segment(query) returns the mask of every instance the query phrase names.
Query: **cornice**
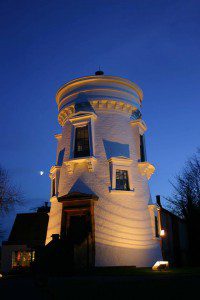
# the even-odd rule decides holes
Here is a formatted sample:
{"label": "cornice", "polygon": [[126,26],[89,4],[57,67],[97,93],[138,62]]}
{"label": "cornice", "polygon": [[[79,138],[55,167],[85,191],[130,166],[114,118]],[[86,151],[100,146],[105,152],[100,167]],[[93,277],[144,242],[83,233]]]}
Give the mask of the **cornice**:
{"label": "cornice", "polygon": [[107,161],[113,164],[116,164],[130,166],[132,164],[133,160],[125,157],[120,157],[121,156],[117,157],[112,157]]}
{"label": "cornice", "polygon": [[77,78],[68,82],[59,88],[59,89],[56,94],[56,101],[58,105],[60,99],[64,93],[64,92],[75,87],[81,86],[85,83],[86,84],[91,83],[98,82],[98,85],[100,82],[104,83],[106,82],[118,84],[122,85],[134,90],[137,94],[139,96],[140,102],[142,101],[143,97],[143,93],[139,86],[127,79],[115,76],[104,75],[102,76],[87,76],[79,78]]}
{"label": "cornice", "polygon": [[96,114],[92,112],[81,111],[79,112],[74,114],[70,117],[69,118],[68,120],[72,123],[75,123],[81,121],[87,121],[91,119],[95,120],[97,119],[97,115]]}
{"label": "cornice", "polygon": [[[131,115],[133,111],[137,109],[135,106],[131,105],[121,101],[117,101],[110,99],[99,99],[101,100],[94,99],[96,100],[91,100],[90,103],[95,110],[113,110],[130,114]],[[75,113],[74,103],[73,105],[67,106],[63,109],[60,112],[58,116],[58,121],[61,126],[64,126],[65,122],[71,118]]]}
{"label": "cornice", "polygon": [[[133,98],[137,104],[139,100],[139,104],[141,105],[141,101],[139,97],[139,99],[129,91],[123,91],[113,87],[108,87],[100,88],[96,87],[88,89],[84,89],[83,93],[92,94],[95,92],[103,92],[108,91],[109,95],[112,92],[125,96],[122,98],[121,99],[122,102],[124,97],[124,99],[125,99],[129,97],[131,94],[131,98]],[[73,99],[81,93],[81,91],[77,91],[73,92],[61,99],[57,104],[58,104],[58,108],[59,110],[63,108],[62,107],[63,103],[68,102],[70,102],[70,98]],[[118,98],[120,97],[115,97]]]}
{"label": "cornice", "polygon": [[130,121],[131,126],[133,127],[138,126],[142,134],[147,130],[147,127],[145,122],[141,119],[138,119]]}
{"label": "cornice", "polygon": [[56,166],[52,166],[50,170],[50,175],[49,173],[50,178],[51,178],[53,174],[61,169],[61,166],[54,165]]}

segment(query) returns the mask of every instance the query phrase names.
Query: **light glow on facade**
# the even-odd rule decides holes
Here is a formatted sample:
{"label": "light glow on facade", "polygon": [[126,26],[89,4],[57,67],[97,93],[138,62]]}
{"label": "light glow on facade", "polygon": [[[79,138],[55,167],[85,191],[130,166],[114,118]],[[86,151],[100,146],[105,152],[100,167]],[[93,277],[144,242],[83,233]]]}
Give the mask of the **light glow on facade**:
{"label": "light glow on facade", "polygon": [[[153,262],[162,259],[160,247],[160,240],[155,235],[155,216],[157,210],[152,203],[148,182],[155,169],[153,165],[146,161],[146,157],[141,163],[141,137],[147,129],[145,122],[141,118],[141,113],[136,121],[130,120],[134,111],[140,110],[143,94],[140,88],[128,80],[119,77],[102,75],[104,76],[88,76],[73,80],[60,88],[56,96],[59,112],[59,122],[62,127],[62,134],[55,135],[58,141],[57,156],[56,162],[60,152],[64,151],[63,161],[59,166],[59,170],[55,171],[58,166],[52,167],[50,177],[56,181],[56,191],[55,196],[51,198],[51,208],[46,243],[50,242],[52,234],[59,234],[66,233],[74,217],[70,217],[70,205],[76,209],[77,213],[84,207],[84,203],[76,199],[76,194],[96,195],[99,200],[94,202],[90,200],[87,204],[90,209],[91,224],[93,235],[88,238],[94,243],[91,247],[94,251],[94,266],[101,266],[152,266]],[[74,156],[76,137],[75,132],[77,126],[81,127],[86,125],[89,129],[89,138],[90,156],[78,157]],[[123,189],[118,174],[123,171],[127,175],[128,189]],[[68,196],[74,193],[74,197],[70,203]],[[59,200],[61,198],[67,200]]]}
{"label": "light glow on facade", "polygon": [[169,267],[169,262],[167,261],[158,261],[153,265],[152,270],[159,270],[168,269]]}

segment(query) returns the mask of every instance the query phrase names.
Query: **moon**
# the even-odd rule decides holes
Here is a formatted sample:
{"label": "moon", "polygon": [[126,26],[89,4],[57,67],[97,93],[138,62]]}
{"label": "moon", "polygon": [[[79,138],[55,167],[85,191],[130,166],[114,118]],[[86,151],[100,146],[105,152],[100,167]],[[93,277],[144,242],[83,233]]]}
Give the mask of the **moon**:
{"label": "moon", "polygon": [[40,171],[39,172],[40,176],[43,176],[44,175],[44,171],[42,170]]}

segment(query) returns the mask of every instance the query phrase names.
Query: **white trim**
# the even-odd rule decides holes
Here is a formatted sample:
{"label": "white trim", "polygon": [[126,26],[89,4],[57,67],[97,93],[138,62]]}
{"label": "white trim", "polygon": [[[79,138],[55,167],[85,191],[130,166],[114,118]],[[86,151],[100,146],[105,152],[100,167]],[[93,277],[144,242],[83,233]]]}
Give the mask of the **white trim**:
{"label": "white trim", "polygon": [[154,172],[155,172],[155,167],[151,164],[148,162],[138,162],[138,167],[140,172],[142,176],[147,176],[145,177],[149,180]]}
{"label": "white trim", "polygon": [[97,117],[96,114],[92,113],[83,115],[84,114],[77,113],[77,115],[75,115],[71,118],[68,120],[71,122],[72,126],[71,134],[70,149],[70,159],[75,159],[74,155],[75,141],[76,128],[81,127],[88,126],[89,145],[90,151],[90,156],[94,156],[94,119],[95,121]]}
{"label": "white trim", "polygon": [[132,164],[133,160],[122,156],[117,156],[119,157],[111,157],[108,161],[119,166],[119,165],[126,166],[124,165],[129,166]]}
{"label": "white trim", "polygon": [[139,128],[139,132],[142,136],[147,129],[146,123],[141,119],[138,119],[130,121],[131,126],[133,127],[137,126]]}
{"label": "white trim", "polygon": [[[119,156],[121,157],[112,157],[107,161],[110,163],[111,179],[111,190],[115,191],[130,192],[134,191],[132,173],[132,168],[131,168],[133,160],[130,159],[125,157]],[[130,191],[118,190],[116,190],[116,170],[118,169],[127,171]]]}
{"label": "white trim", "polygon": [[77,163],[78,164],[87,164],[88,170],[89,172],[93,172],[94,170],[95,164],[97,160],[94,156],[90,156],[88,157],[83,157],[70,159],[64,162],[64,164],[67,166],[67,170],[69,174],[73,174],[74,173],[74,169]]}
{"label": "white trim", "polygon": [[55,172],[60,170],[61,166],[52,166],[50,170],[50,176],[49,174],[50,178]]}
{"label": "white trim", "polygon": [[62,137],[62,133],[58,134],[55,134],[54,137],[59,141]]}
{"label": "white trim", "polygon": [[53,195],[52,197],[53,189],[53,181],[55,178],[55,195],[56,197],[58,194],[58,190],[59,182],[60,172],[61,166],[55,166],[57,165],[51,167],[49,176],[51,180],[51,198],[54,197]]}
{"label": "white trim", "polygon": [[130,194],[134,192],[134,188],[133,190],[121,190],[111,189],[109,192],[113,194]]}
{"label": "white trim", "polygon": [[92,112],[80,111],[72,115],[69,119],[69,120],[71,123],[75,123],[80,121],[82,123],[84,121],[88,121],[92,119],[95,120],[97,119],[97,115],[94,113]]}
{"label": "white trim", "polygon": [[[160,207],[156,204],[149,204],[148,207],[150,215],[151,220],[151,224],[153,236],[154,241],[155,240],[159,240],[157,241],[161,240],[160,234],[161,226],[160,214],[159,213]],[[155,222],[155,216],[157,217],[158,223],[158,230],[159,236],[157,237],[156,238]]]}

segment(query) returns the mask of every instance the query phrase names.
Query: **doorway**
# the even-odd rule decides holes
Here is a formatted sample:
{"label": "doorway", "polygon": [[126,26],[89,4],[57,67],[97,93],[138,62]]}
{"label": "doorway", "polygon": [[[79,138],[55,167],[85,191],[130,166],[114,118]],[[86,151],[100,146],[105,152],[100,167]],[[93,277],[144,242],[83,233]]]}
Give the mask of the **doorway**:
{"label": "doorway", "polygon": [[67,241],[72,244],[73,252],[73,260],[75,269],[87,269],[93,265],[94,253],[94,242],[93,225],[91,213],[89,209],[80,209],[70,210],[70,209],[66,211],[66,231]]}

